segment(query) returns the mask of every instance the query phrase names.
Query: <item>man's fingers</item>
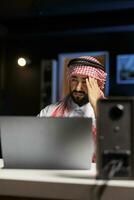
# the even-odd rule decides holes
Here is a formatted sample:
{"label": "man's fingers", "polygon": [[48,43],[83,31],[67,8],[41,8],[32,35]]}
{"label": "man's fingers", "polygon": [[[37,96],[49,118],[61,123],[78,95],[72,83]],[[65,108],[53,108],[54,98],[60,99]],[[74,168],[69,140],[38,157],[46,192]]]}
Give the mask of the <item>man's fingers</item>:
{"label": "man's fingers", "polygon": [[90,83],[88,78],[86,78],[86,83],[88,89],[90,87]]}
{"label": "man's fingers", "polygon": [[87,87],[93,87],[91,86],[95,87],[93,86],[98,86],[98,84],[97,79],[89,77],[85,79],[87,80],[86,81]]}

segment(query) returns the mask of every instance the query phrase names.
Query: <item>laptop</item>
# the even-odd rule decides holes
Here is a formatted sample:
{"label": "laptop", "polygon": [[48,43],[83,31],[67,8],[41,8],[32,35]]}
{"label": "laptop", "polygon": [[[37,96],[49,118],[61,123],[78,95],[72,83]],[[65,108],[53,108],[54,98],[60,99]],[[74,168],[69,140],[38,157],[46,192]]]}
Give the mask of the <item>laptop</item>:
{"label": "laptop", "polygon": [[4,163],[4,168],[8,168],[35,169],[61,169],[68,170],[66,169],[75,170],[86,170],[90,169],[93,155],[94,151],[94,143],[91,131],[92,123],[92,118],[83,118],[79,117],[75,118],[58,118],[46,117],[20,116],[0,116],[1,145],[2,151],[2,155]]}

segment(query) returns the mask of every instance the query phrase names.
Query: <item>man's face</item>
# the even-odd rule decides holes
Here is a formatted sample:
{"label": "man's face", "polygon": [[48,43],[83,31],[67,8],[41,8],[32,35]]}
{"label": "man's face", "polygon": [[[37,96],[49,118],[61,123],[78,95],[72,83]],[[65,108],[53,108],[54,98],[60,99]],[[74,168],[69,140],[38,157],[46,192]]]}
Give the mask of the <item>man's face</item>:
{"label": "man's face", "polygon": [[70,90],[71,96],[74,102],[78,104],[80,106],[84,105],[84,104],[88,103],[88,94],[86,82],[86,78],[88,78],[87,76],[79,75],[73,75],[75,76],[71,76],[70,81]]}

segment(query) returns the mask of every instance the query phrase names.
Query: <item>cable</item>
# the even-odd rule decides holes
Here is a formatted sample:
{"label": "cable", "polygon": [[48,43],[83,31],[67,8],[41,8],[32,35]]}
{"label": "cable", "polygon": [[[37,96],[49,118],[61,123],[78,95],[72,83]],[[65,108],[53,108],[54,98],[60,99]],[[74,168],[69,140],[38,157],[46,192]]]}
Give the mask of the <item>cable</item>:
{"label": "cable", "polygon": [[110,180],[120,171],[122,167],[124,162],[122,161],[124,160],[120,160],[121,159],[117,160],[113,160],[108,163],[104,168],[103,170],[104,172],[104,179],[105,177],[103,184],[101,185],[95,185],[92,189],[91,193],[91,197],[90,200],[101,200],[102,197],[105,191],[109,181]]}
{"label": "cable", "polygon": [[119,159],[120,160],[113,160],[108,163],[104,168],[103,170],[104,172],[104,177],[109,180],[110,179],[112,179],[115,175],[116,173],[120,171],[120,170],[123,165],[123,161]]}

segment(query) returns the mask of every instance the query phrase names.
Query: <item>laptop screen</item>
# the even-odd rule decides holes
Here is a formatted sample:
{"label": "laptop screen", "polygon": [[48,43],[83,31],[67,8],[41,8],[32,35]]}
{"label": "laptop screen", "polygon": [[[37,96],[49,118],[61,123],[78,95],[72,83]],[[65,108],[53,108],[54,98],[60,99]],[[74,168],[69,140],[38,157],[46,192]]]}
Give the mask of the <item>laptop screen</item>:
{"label": "laptop screen", "polygon": [[43,118],[28,116],[29,117],[23,116],[16,117],[14,116],[0,116],[1,141],[2,151],[2,155],[4,162],[4,168],[14,168],[47,169],[90,169],[92,158],[94,151],[94,145],[93,138],[91,132],[92,122],[91,118],[49,118],[43,117]]}

